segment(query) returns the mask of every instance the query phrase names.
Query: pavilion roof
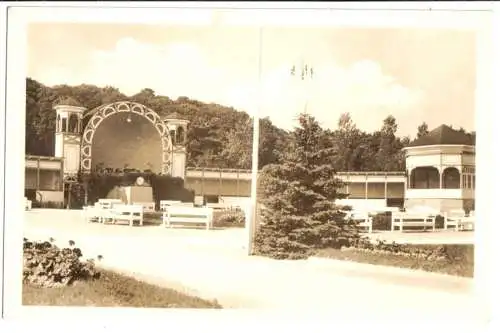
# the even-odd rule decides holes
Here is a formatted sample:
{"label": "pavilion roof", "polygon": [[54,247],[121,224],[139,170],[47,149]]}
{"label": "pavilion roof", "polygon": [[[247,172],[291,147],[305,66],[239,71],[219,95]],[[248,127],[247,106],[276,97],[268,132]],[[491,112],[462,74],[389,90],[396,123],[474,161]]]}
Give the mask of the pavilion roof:
{"label": "pavilion roof", "polygon": [[444,124],[431,131],[426,135],[412,141],[407,147],[413,147],[433,145],[466,145],[475,146],[475,140],[471,135],[466,133],[462,131],[456,130]]}

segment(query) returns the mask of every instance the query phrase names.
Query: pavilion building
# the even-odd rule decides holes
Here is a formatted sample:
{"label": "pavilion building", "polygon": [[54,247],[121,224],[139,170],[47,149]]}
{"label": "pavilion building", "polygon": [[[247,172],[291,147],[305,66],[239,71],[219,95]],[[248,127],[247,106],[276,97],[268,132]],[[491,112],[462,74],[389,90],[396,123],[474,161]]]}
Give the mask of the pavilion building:
{"label": "pavilion building", "polygon": [[428,206],[440,211],[447,211],[451,209],[462,209],[469,210],[474,209],[475,187],[475,143],[473,137],[461,131],[456,130],[446,125],[442,125],[427,134],[413,141],[404,149],[406,157],[407,187],[405,193],[405,207],[409,208],[419,205]]}

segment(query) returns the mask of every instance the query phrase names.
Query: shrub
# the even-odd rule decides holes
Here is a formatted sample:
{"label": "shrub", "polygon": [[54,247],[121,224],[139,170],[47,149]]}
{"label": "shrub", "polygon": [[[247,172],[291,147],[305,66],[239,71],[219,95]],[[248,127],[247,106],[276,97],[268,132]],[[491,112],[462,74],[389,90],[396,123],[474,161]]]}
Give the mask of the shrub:
{"label": "shrub", "polygon": [[60,209],[64,208],[64,203],[62,202],[49,201],[45,201],[41,202],[37,201],[34,203],[32,203],[32,207],[41,208],[56,209]]}
{"label": "shrub", "polygon": [[134,185],[137,177],[143,177],[146,183],[150,184],[153,192],[153,197],[158,207],[160,200],[179,200],[189,202],[194,201],[194,192],[185,188],[183,179],[166,175],[159,175],[147,172],[111,173],[100,173],[98,172],[83,176],[88,184],[88,202],[96,202],[98,199],[107,197],[112,190],[120,186],[129,186]]}
{"label": "shrub", "polygon": [[386,212],[384,213],[379,213],[374,216],[373,217],[373,222],[372,226],[373,230],[382,230],[386,231],[387,230],[391,230],[392,215],[391,212]]}
{"label": "shrub", "polygon": [[25,238],[23,242],[23,283],[41,287],[60,287],[69,285],[78,280],[85,280],[99,278],[99,274],[96,270],[93,260],[81,261],[82,254],[79,248],[73,247],[74,243],[70,240],[70,248],[59,249],[58,247],[47,241],[43,242],[35,242],[29,241]]}
{"label": "shrub", "polygon": [[244,227],[245,223],[245,216],[243,211],[239,210],[228,210],[226,211],[214,212],[214,226],[219,227],[225,226],[236,227],[236,226],[240,227]]}
{"label": "shrub", "polygon": [[368,252],[380,254],[388,254],[409,257],[417,258],[425,260],[438,261],[448,261],[448,262],[460,260],[470,256],[469,246],[465,245],[420,245],[392,243],[379,240],[375,242],[371,241],[367,238],[360,238],[356,243],[349,247],[344,247],[342,251],[349,251]]}
{"label": "shrub", "polygon": [[444,227],[444,217],[440,215],[439,214],[436,218],[436,228],[443,229]]}
{"label": "shrub", "polygon": [[339,191],[345,184],[336,176],[336,172],[332,165],[337,153],[327,134],[313,117],[303,113],[299,118],[300,125],[291,134],[291,149],[284,155],[281,163],[266,165],[262,170],[260,183],[262,190],[261,202],[265,207],[261,212],[261,221],[255,237],[255,254],[270,257],[276,259],[304,259],[313,254],[316,249],[329,247],[338,248],[344,245],[349,245],[359,236],[359,232],[354,223],[344,219],[345,215],[334,203],[336,199],[342,199],[347,196]]}

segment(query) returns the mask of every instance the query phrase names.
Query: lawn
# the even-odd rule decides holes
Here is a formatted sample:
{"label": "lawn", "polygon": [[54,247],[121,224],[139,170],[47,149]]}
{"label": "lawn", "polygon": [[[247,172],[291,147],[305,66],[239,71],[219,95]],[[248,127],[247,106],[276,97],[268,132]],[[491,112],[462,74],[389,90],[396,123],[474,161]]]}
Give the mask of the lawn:
{"label": "lawn", "polygon": [[42,288],[24,284],[22,300],[24,305],[32,305],[45,306],[49,305],[58,306],[86,306],[109,307],[142,307],[165,308],[223,308],[214,301],[208,301],[195,297],[189,296],[171,289],[163,288],[149,284],[106,270],[99,270],[101,274],[100,278],[96,280],[83,282],[79,281],[70,286],[58,288]]}
{"label": "lawn", "polygon": [[[448,245],[444,246],[449,256],[449,260],[442,261],[438,261],[422,258],[406,257],[393,254],[355,251],[350,250],[346,251],[335,249],[324,249],[317,252],[316,256],[320,257],[340,260],[344,260],[377,265],[381,265],[420,270],[444,274],[473,278],[474,268],[474,245],[460,245]],[[416,248],[431,250],[434,248],[443,247],[443,245],[406,245]]]}

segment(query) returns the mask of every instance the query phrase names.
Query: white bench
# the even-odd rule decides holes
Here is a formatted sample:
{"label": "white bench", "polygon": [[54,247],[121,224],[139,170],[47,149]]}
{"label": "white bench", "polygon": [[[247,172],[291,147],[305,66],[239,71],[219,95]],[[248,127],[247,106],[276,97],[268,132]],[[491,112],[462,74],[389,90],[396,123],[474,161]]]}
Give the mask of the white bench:
{"label": "white bench", "polygon": [[139,205],[132,205],[118,204],[113,206],[108,212],[107,216],[104,218],[111,218],[113,225],[118,221],[124,221],[128,222],[130,226],[134,226],[134,222],[138,222],[141,227],[143,224],[143,215],[144,211],[143,206]]}
{"label": "white bench", "polygon": [[27,199],[28,198],[24,197],[25,205],[25,210],[31,210],[32,208],[32,201]]}
{"label": "white bench", "polygon": [[206,206],[207,208],[211,208],[215,210],[231,210],[232,208],[232,206],[227,204],[221,203],[207,203]]}
{"label": "white bench", "polygon": [[394,231],[397,226],[402,233],[404,227],[423,227],[424,231],[425,231],[427,227],[431,227],[433,231],[435,231],[436,215],[427,214],[423,213],[415,213],[402,212],[398,213],[392,213],[391,224],[391,231]]}
{"label": "white bench", "polygon": [[109,209],[113,207],[113,205],[118,204],[123,204],[123,202],[119,199],[99,199],[97,205],[95,206],[98,206],[102,208],[103,209]]}
{"label": "white bench", "polygon": [[142,206],[145,213],[154,213],[156,210],[156,206],[154,202],[133,202],[133,205],[138,205]]}
{"label": "white bench", "polygon": [[111,220],[113,215],[109,212],[115,205],[124,203],[119,199],[99,199],[97,203],[93,206],[83,206],[83,212],[84,218],[86,222],[96,222],[103,223],[107,220]]}
{"label": "white bench", "polygon": [[177,200],[160,200],[160,211],[166,211],[167,208],[173,205],[181,203],[181,201]]}
{"label": "white bench", "polygon": [[95,222],[102,222],[103,210],[100,206],[84,206],[83,209],[83,215],[86,223]]}
{"label": "white bench", "polygon": [[208,230],[212,227],[213,221],[213,209],[204,207],[191,207],[169,206],[162,216],[163,224],[164,227],[172,227],[172,224],[177,223],[204,224],[206,225],[206,229]]}
{"label": "white bench", "polygon": [[468,226],[472,229],[474,228],[475,220],[474,212],[472,211],[468,214],[463,210],[451,210],[444,215],[445,220],[444,229],[447,230],[449,226],[454,226],[456,231],[460,230],[464,230],[464,226]]}
{"label": "white bench", "polygon": [[168,207],[194,207],[194,203],[190,202],[186,202],[176,201],[173,202],[172,201],[165,203],[166,202],[161,203],[160,201],[160,211],[164,212],[166,211]]}
{"label": "white bench", "polygon": [[351,211],[347,213],[346,218],[355,221],[357,226],[363,227],[367,229],[368,233],[372,233],[373,217],[368,214],[370,213],[367,212]]}

